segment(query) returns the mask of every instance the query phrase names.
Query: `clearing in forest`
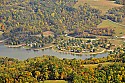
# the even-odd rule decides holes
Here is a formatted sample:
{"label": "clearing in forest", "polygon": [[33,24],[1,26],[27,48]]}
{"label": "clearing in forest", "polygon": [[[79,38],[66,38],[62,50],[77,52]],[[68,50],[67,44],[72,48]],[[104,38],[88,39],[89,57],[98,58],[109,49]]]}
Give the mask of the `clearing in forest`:
{"label": "clearing in forest", "polygon": [[97,26],[99,28],[107,28],[114,29],[115,30],[115,34],[113,35],[118,36],[123,36],[125,33],[125,25],[123,25],[119,23],[113,22],[109,20],[103,20],[102,23]]}
{"label": "clearing in forest", "polygon": [[43,82],[39,82],[42,83],[68,83],[68,81],[62,80],[47,80]]}
{"label": "clearing in forest", "polygon": [[3,32],[1,30],[0,32],[0,36],[1,36]]}
{"label": "clearing in forest", "polygon": [[78,0],[78,1],[75,5],[75,7],[79,7],[77,6],[82,5],[86,3],[90,5],[90,6],[98,9],[102,11],[103,14],[107,12],[106,11],[112,8],[117,7],[121,7],[123,5],[116,4],[112,1],[104,0]]}
{"label": "clearing in forest", "polygon": [[122,24],[124,24],[125,26],[125,18],[123,18]]}

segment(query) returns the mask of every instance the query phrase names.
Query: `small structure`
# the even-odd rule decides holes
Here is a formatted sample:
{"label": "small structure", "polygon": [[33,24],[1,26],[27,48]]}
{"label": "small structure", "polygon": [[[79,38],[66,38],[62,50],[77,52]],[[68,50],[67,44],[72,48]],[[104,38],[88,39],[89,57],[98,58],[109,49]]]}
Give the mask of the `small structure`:
{"label": "small structure", "polygon": [[43,36],[47,37],[50,36],[54,37],[54,33],[51,31],[45,31],[44,33],[43,31]]}
{"label": "small structure", "polygon": [[119,38],[125,39],[125,35],[124,35],[121,37]]}

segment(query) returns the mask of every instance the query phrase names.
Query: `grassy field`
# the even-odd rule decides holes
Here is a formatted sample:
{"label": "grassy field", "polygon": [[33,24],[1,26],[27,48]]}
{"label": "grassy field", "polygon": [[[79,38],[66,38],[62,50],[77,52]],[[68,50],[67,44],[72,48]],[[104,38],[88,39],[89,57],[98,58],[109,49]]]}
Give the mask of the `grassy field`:
{"label": "grassy field", "polygon": [[117,39],[113,40],[108,40],[113,44],[117,46],[111,47],[113,49],[121,46],[121,44],[122,46],[124,41],[120,39]]}
{"label": "grassy field", "polygon": [[107,62],[103,63],[95,64],[90,64],[84,65],[84,67],[89,68],[90,67],[95,68],[100,64],[105,65],[114,64],[111,62]]}
{"label": "grassy field", "polygon": [[103,14],[108,10],[114,7],[119,7],[123,5],[115,4],[114,2],[106,0],[78,0],[78,1],[75,5],[75,7],[79,7],[77,6],[82,5],[86,3],[93,7],[98,9],[102,11]]}
{"label": "grassy field", "polygon": [[124,24],[125,26],[125,19],[124,17],[122,24]]}
{"label": "grassy field", "polygon": [[[102,64],[104,66],[110,65],[115,63],[115,62],[105,62],[105,63],[93,64],[87,64],[83,66],[86,68],[91,68],[89,67],[94,68],[95,68],[100,64]],[[123,64],[125,63],[117,62],[116,63],[119,64]]]}
{"label": "grassy field", "polygon": [[109,20],[103,20],[105,21],[101,21],[103,22],[96,27],[101,28],[110,28],[115,30],[115,34],[113,35],[118,36],[123,36],[125,33],[125,26],[118,23],[113,22]]}
{"label": "grassy field", "polygon": [[0,36],[1,36],[3,32],[1,30],[0,32]]}
{"label": "grassy field", "polygon": [[42,83],[68,83],[68,81],[62,80],[47,80],[43,82],[39,82]]}
{"label": "grassy field", "polygon": [[95,68],[100,64],[102,64],[104,66],[109,65],[115,63],[113,62],[105,62],[105,63],[93,64],[88,64],[84,65],[85,68],[89,68],[90,67]]}

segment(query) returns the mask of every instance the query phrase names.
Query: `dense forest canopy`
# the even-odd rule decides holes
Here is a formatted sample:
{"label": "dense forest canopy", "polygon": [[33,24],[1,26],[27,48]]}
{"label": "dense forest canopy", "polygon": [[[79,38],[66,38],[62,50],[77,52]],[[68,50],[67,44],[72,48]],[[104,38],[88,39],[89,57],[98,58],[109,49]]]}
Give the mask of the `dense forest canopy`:
{"label": "dense forest canopy", "polygon": [[73,3],[74,5],[76,1],[72,0],[35,0],[31,1],[33,0],[12,0],[7,1],[5,0],[3,1],[2,1],[0,9],[1,9],[0,15],[1,19],[0,22],[3,26],[4,24],[4,32],[5,30],[4,36],[7,37],[11,35],[12,36],[16,35],[18,32],[18,34],[24,32],[30,34],[37,34],[43,31],[50,30],[56,33],[57,34],[62,34],[64,30],[68,30],[67,29],[71,30],[75,28],[81,28],[92,27],[97,25],[101,22],[100,15],[101,12],[98,10],[90,7],[89,5],[85,4],[84,6],[80,6],[78,9],[74,8],[73,7]]}
{"label": "dense forest canopy", "polygon": [[[16,82],[17,83],[21,83],[30,82],[37,83],[41,81],[50,80],[65,80],[70,81],[73,83],[91,83],[89,82],[96,83],[103,83],[101,82],[110,83],[108,82],[115,83],[113,82],[118,83],[125,82],[125,68],[124,70],[125,64],[124,65],[125,59],[125,55],[122,51],[119,55],[118,53],[104,58],[100,58],[96,59],[97,58],[92,58],[84,60],[68,59],[59,59],[53,56],[47,56],[39,57],[28,59],[24,61],[19,61],[15,59],[9,58],[2,58],[1,56],[0,61],[0,82],[5,83],[12,83]],[[96,65],[97,63],[97,67],[94,68],[90,66],[88,67],[83,66],[91,63],[92,65]],[[112,64],[108,65],[102,65],[98,63],[103,63],[105,62],[109,62]],[[119,50],[118,48],[117,51]]]}
{"label": "dense forest canopy", "polygon": [[125,17],[125,6],[124,6],[117,8],[113,8],[107,11],[108,12],[104,15],[102,15],[100,10],[93,8],[89,5],[85,3],[85,4],[81,6],[81,4],[78,8],[74,8],[74,4],[78,3],[77,2],[77,0],[3,0],[5,1],[1,1],[0,6],[1,4],[0,11],[0,28],[3,32],[4,31],[3,37],[6,38],[10,37],[10,39],[15,37],[19,35],[20,34],[31,35],[38,34],[42,34],[40,33],[46,31],[50,31],[54,32],[54,35],[58,35],[62,34],[67,30],[72,31],[78,29],[82,30],[81,31],[85,29],[95,27],[101,23],[103,19],[109,19],[115,22],[122,22],[124,17]]}

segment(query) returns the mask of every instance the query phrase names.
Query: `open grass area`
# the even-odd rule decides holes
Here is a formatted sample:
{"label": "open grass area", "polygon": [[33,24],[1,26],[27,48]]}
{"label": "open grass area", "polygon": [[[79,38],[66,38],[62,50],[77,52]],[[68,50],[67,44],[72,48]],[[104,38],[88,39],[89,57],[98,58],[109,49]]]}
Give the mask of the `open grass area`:
{"label": "open grass area", "polygon": [[41,83],[68,83],[68,81],[62,80],[45,80],[47,81],[42,82],[44,81],[40,82]]}
{"label": "open grass area", "polygon": [[102,23],[97,26],[99,28],[107,28],[114,29],[115,30],[115,34],[113,35],[118,36],[123,36],[125,33],[125,26],[121,24],[113,22],[109,20],[103,20]]}
{"label": "open grass area", "polygon": [[2,30],[1,32],[0,30],[0,36],[3,34]]}
{"label": "open grass area", "polygon": [[84,65],[85,68],[89,68],[90,67],[95,68],[100,64],[102,64],[104,66],[109,65],[115,63],[113,62],[105,62],[105,63],[93,64],[88,64]]}
{"label": "open grass area", "polygon": [[125,26],[125,17],[122,22],[122,24],[124,24]]}
{"label": "open grass area", "polygon": [[82,5],[86,3],[90,5],[90,6],[98,9],[102,11],[103,14],[108,10],[115,7],[119,7],[123,5],[115,4],[114,2],[106,0],[78,0],[78,1],[75,5],[75,7],[79,7],[77,6]]}
{"label": "open grass area", "polygon": [[124,41],[120,39],[110,39],[112,40],[108,40],[113,44],[117,46],[112,47],[112,49],[122,46]]}

